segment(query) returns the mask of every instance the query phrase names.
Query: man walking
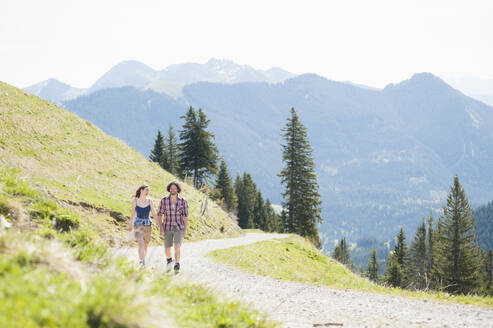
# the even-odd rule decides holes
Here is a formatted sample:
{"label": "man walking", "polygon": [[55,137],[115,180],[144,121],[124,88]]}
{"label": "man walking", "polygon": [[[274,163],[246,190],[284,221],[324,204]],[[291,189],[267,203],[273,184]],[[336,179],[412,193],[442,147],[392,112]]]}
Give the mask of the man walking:
{"label": "man walking", "polygon": [[180,196],[181,188],[178,182],[172,182],[168,184],[167,189],[169,195],[163,197],[160,203],[157,218],[158,216],[158,224],[160,228],[160,233],[164,238],[165,253],[167,261],[167,269],[171,270],[173,261],[171,255],[171,247],[174,246],[175,262],[174,269],[177,274],[180,269],[180,248],[182,240],[186,235],[188,223],[188,217],[189,213],[187,200]]}

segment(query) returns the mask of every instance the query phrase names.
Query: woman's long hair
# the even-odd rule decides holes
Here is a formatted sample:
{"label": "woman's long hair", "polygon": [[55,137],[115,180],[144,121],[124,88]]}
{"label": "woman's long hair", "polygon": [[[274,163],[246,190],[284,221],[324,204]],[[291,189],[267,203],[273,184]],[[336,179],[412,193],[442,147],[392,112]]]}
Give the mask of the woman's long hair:
{"label": "woman's long hair", "polygon": [[145,184],[141,186],[137,189],[134,197],[136,198],[140,198],[141,191],[149,187],[149,186]]}

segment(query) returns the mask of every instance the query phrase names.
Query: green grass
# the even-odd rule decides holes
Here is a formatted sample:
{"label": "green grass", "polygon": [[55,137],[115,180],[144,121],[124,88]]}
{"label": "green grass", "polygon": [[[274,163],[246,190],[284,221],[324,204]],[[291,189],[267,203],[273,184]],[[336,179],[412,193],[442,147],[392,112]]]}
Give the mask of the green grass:
{"label": "green grass", "polygon": [[166,296],[169,301],[180,310],[172,313],[174,320],[182,327],[202,327],[206,328],[221,327],[249,328],[258,327],[278,327],[276,323],[267,321],[265,317],[257,312],[252,310],[238,302],[229,302],[211,293],[211,291],[199,285],[181,285],[171,284],[165,279],[157,279],[154,282],[152,292]]}
{"label": "green grass", "polygon": [[[0,166],[0,191],[3,196],[0,200],[0,208],[3,208],[4,215],[15,222],[19,226],[27,225],[36,230],[36,234],[47,239],[57,239],[72,247],[75,258],[82,261],[91,262],[104,263],[103,259],[107,251],[106,241],[99,236],[92,225],[82,220],[78,213],[69,208],[63,208],[52,199],[48,198],[39,191],[32,188],[21,176],[19,170],[10,168],[6,166]],[[23,220],[21,220],[21,216],[24,216]]]}
{"label": "green grass", "polygon": [[308,241],[294,235],[284,239],[265,241],[248,245],[213,251],[207,255],[218,262],[233,265],[250,273],[259,274],[285,280],[304,282],[341,289],[350,289],[373,293],[382,293],[413,298],[455,302],[459,303],[493,307],[493,297],[483,297],[468,295],[455,296],[444,293],[403,290],[398,288],[389,288],[375,284],[368,280],[353,273],[343,265],[319,252]]}
{"label": "green grass", "polygon": [[90,277],[83,271],[83,265],[79,264],[61,244],[39,238],[34,234],[14,231],[0,233],[0,318],[0,327],[125,327],[138,326],[138,316],[144,314],[142,308],[135,304],[135,294],[121,289],[126,282],[108,271],[101,272]]}
{"label": "green grass", "polygon": [[[52,256],[43,251],[51,241],[39,240],[14,233],[0,233],[0,327],[161,327],[165,321],[166,326],[188,327],[277,327],[275,323],[269,322],[260,314],[236,302],[230,302],[219,298],[203,287],[191,285],[176,285],[170,279],[153,277],[144,271],[137,271],[125,262],[113,263],[106,269],[92,274],[83,273],[81,277],[57,271],[64,265],[59,260],[50,260],[45,258]],[[14,250],[6,250],[4,246],[14,240],[21,241],[22,246]],[[21,250],[34,248],[41,251],[28,253]],[[73,267],[78,263],[71,260],[65,260]]]}
{"label": "green grass", "polygon": [[[230,302],[212,294],[207,288],[193,285],[177,285],[171,278],[155,277],[145,270],[139,270],[122,258],[113,257],[107,246],[107,242],[98,232],[98,225],[87,223],[87,218],[75,211],[78,207],[63,207],[57,202],[31,187],[21,176],[20,171],[2,166],[0,172],[0,213],[15,225],[9,230],[0,230],[0,327],[158,327],[162,326],[197,327],[276,327],[275,323],[269,322],[257,312],[236,302]],[[60,228],[58,221],[61,216],[64,223],[71,222],[70,229]]]}
{"label": "green grass", "polygon": [[[95,126],[73,114],[46,101],[21,90],[0,82],[0,157],[5,165],[17,168],[22,172],[24,180],[35,184],[40,188],[46,190],[57,199],[78,203],[86,203],[102,211],[115,211],[126,217],[130,217],[130,203],[135,190],[144,183],[149,183],[156,208],[161,197],[166,194],[165,187],[170,181],[178,179],[151,162],[121,141],[105,134]],[[189,226],[187,238],[191,240],[237,236],[241,231],[234,220],[209,198],[205,212],[200,210],[206,201],[206,196],[183,182],[183,196],[188,200],[190,208]],[[114,234],[118,235],[127,227],[123,227]]]}

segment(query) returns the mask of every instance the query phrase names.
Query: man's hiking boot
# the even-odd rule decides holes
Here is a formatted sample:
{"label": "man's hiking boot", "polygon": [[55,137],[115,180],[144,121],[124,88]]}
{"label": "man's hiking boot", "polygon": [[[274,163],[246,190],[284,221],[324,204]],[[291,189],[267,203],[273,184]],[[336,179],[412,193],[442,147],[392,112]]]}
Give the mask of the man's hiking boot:
{"label": "man's hiking boot", "polygon": [[175,263],[174,268],[175,274],[179,273],[180,267],[180,263]]}
{"label": "man's hiking boot", "polygon": [[167,260],[166,267],[167,271],[171,271],[173,263],[173,262],[172,258],[168,258]]}

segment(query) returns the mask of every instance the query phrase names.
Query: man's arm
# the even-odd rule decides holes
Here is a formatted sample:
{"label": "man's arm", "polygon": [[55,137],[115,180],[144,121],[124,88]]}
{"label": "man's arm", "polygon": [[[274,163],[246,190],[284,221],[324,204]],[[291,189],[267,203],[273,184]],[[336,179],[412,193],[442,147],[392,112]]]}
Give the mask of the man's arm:
{"label": "man's arm", "polygon": [[164,235],[163,222],[162,220],[164,212],[164,207],[163,200],[161,200],[158,211],[157,216],[157,220],[156,220],[159,227],[160,233],[162,235]]}
{"label": "man's arm", "polygon": [[160,235],[164,235],[164,231],[162,217],[164,215],[158,215],[158,219],[157,221],[159,222],[157,222],[159,226]]}
{"label": "man's arm", "polygon": [[187,232],[188,220],[188,216],[187,216],[183,218],[184,222],[184,236],[185,236]]}
{"label": "man's arm", "polygon": [[188,223],[188,219],[189,213],[188,204],[186,200],[184,202],[184,210],[183,214],[184,226],[184,231],[183,233],[184,237],[186,236]]}

